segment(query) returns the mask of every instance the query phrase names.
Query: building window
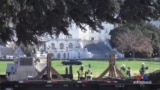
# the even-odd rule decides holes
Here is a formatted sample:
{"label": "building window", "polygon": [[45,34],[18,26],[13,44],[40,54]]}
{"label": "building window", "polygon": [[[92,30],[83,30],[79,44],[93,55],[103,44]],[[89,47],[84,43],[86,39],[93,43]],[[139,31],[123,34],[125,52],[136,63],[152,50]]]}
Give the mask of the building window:
{"label": "building window", "polygon": [[51,43],[51,48],[54,49],[55,49],[55,44],[53,43]]}
{"label": "building window", "polygon": [[60,43],[60,49],[64,49],[64,44],[62,43]]}
{"label": "building window", "polygon": [[94,37],[92,37],[91,39],[93,42],[94,38]]}
{"label": "building window", "polygon": [[71,43],[69,43],[69,48],[73,48],[73,44]]}
{"label": "building window", "polygon": [[80,52],[78,52],[78,58],[80,58]]}
{"label": "building window", "polygon": [[69,58],[69,53],[67,53],[67,57]]}
{"label": "building window", "polygon": [[68,35],[67,34],[66,39],[72,39],[72,35],[70,35],[72,34]]}
{"label": "building window", "polygon": [[79,43],[76,47],[76,48],[80,48],[80,44]]}
{"label": "building window", "polygon": [[66,58],[66,53],[64,53],[63,56],[63,58]]}
{"label": "building window", "polygon": [[72,35],[69,35],[69,38],[72,39]]}
{"label": "building window", "polygon": [[58,60],[59,59],[61,58],[61,54],[59,52],[57,55]]}

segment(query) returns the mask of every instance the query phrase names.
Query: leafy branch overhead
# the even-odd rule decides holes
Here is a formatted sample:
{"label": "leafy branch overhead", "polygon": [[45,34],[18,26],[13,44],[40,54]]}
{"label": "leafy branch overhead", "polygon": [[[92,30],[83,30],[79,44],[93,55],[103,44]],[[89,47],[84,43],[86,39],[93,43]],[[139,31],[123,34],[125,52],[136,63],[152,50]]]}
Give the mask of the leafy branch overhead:
{"label": "leafy branch overhead", "polygon": [[102,22],[117,23],[122,23],[120,24],[127,23],[142,22],[147,20],[156,19],[159,17],[160,11],[160,4],[159,0],[0,0],[0,37],[3,42],[16,40],[13,37],[15,34],[17,38],[16,42],[18,43],[23,42],[21,43],[27,44],[32,42],[37,43],[37,37],[42,35],[46,33],[53,35],[53,34],[57,35],[62,32],[63,33],[67,35],[68,35],[68,28],[71,23],[76,23],[76,25],[83,29],[85,29],[84,25],[89,25],[93,30],[97,30],[97,28],[103,28],[101,25]]}

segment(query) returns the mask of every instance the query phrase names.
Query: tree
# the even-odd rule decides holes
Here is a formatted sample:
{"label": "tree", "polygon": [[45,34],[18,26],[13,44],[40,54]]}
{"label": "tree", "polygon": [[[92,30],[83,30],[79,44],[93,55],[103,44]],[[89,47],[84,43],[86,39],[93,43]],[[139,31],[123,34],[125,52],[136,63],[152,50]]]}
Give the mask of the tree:
{"label": "tree", "polygon": [[153,52],[152,56],[160,56],[160,29],[149,23],[143,23],[139,25],[141,29],[140,29],[144,35],[151,39],[152,42]]}
{"label": "tree", "polygon": [[[150,36],[151,35],[147,34],[147,30],[148,31],[152,31],[153,28],[148,29],[148,28],[144,26],[148,25],[152,26],[149,24],[143,24],[145,25],[139,24],[138,25],[132,24],[128,24],[121,26],[114,29],[110,32],[111,38],[111,43],[113,47],[117,48],[120,52],[127,53],[132,52],[133,56],[135,56],[135,53],[138,52],[147,54],[147,56],[150,56],[153,52],[154,47],[153,42],[154,42]],[[145,29],[146,31],[144,31]],[[155,33],[157,33],[156,31]]]}
{"label": "tree", "polygon": [[114,38],[112,35],[111,39],[112,37],[111,41],[114,45],[114,47],[115,47],[120,51],[124,53],[124,52],[126,53],[130,53],[131,51],[133,55],[131,55],[135,57],[135,52],[139,52],[144,53],[149,55],[147,56],[151,55],[152,51],[153,53],[152,43],[151,45],[151,40],[143,35],[142,33],[137,31],[131,30],[126,30],[126,27],[124,31],[123,29],[123,31],[118,29],[119,31],[119,33],[116,33],[116,37],[114,34]]}
{"label": "tree", "polygon": [[[97,28],[103,28],[101,25],[102,22],[117,23],[130,23],[149,20],[158,18],[160,13],[160,4],[159,0],[105,0],[0,0],[0,38],[3,42],[10,41],[15,41],[19,44],[22,43],[27,44],[34,43],[32,42],[37,43],[38,36],[42,36],[43,34],[47,33],[51,35],[57,35],[60,33],[64,33],[65,35],[69,35],[68,30],[69,24],[74,23],[82,29],[85,29],[85,25],[89,25],[93,30],[97,30]],[[13,38],[16,36],[17,40]],[[120,3],[117,1],[121,1]]]}
{"label": "tree", "polygon": [[160,5],[160,1],[158,0],[124,0],[123,4],[121,6],[121,10],[119,15],[121,19],[125,22],[130,22],[135,23],[139,22],[148,21],[152,20],[153,18],[156,19],[159,17],[160,10],[159,3]]}

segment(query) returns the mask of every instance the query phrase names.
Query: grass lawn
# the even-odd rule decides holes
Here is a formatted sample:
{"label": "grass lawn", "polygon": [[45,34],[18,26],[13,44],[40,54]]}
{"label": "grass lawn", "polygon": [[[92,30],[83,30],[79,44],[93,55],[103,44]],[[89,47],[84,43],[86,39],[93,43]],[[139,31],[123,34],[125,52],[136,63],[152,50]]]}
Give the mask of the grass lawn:
{"label": "grass lawn", "polygon": [[[133,75],[139,73],[139,70],[141,66],[141,62],[142,63],[144,62],[147,67],[148,65],[149,69],[148,68],[147,72],[152,72],[156,70],[160,70],[160,62],[148,61],[117,61],[116,64],[118,68],[123,64],[125,64],[127,66],[131,67],[131,74]],[[92,72],[93,72],[93,76],[97,77],[100,74],[108,67],[108,61],[83,61],[83,64],[85,68],[85,71],[88,67],[88,64],[91,64]],[[67,67],[63,65],[62,66],[61,61],[57,61],[59,60],[52,62],[52,66],[61,74],[64,74],[65,72],[65,67]],[[7,63],[14,63],[10,61],[0,61],[0,74],[5,74],[5,70],[6,70]],[[74,77],[77,77],[77,70],[78,70],[80,66],[76,65],[74,65],[73,68]]]}

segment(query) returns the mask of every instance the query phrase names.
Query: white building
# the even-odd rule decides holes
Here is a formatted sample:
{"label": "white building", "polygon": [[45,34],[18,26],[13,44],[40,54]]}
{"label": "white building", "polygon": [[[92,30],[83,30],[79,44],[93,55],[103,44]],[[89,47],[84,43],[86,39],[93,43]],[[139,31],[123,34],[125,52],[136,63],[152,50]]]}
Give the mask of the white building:
{"label": "white building", "polygon": [[[92,45],[93,49],[93,50],[86,47],[86,45],[99,43],[100,42],[104,42],[106,46],[103,45],[103,47],[107,47],[111,48],[110,47],[106,45],[109,45],[109,43],[107,42],[110,38],[109,32],[114,28],[114,25],[105,23],[104,25],[103,23],[104,29],[102,30],[99,31],[101,32],[97,32],[93,30],[92,30],[88,27],[86,25],[87,29],[88,30],[84,31],[79,28],[74,24],[68,29],[70,29],[69,32],[71,35],[69,36],[65,36],[67,35],[60,34],[58,38],[57,39],[54,35],[52,39],[50,37],[46,36],[45,38],[48,38],[48,40],[43,40],[46,41],[45,44],[40,46],[39,49],[40,51],[44,51],[48,53],[52,53],[53,54],[53,58],[58,59],[75,59],[73,58],[80,59],[84,59],[93,58],[94,53],[92,52],[98,53],[98,51],[100,55],[102,52],[105,56],[106,52],[107,51],[100,52],[103,50],[100,50],[96,51],[96,45],[94,48]],[[94,59],[96,57],[95,55]],[[98,57],[101,58],[101,56]],[[101,49],[100,47],[99,49]]]}
{"label": "white building", "polygon": [[[121,55],[118,57],[124,57],[120,53],[111,47],[109,43],[110,37],[109,33],[114,27],[114,25],[106,23],[103,23],[104,28],[103,30],[99,30],[99,32],[97,32],[93,30],[87,26],[86,27],[87,30],[86,31],[82,30],[79,28],[74,24],[73,24],[69,27],[69,31],[70,35],[68,36],[65,35],[61,33],[58,38],[54,35],[53,34],[52,38],[48,35],[44,35],[46,36],[38,39],[42,42],[37,46],[37,57],[44,56],[46,56],[46,53],[52,53],[54,59],[91,59],[89,58],[96,59],[103,59],[108,57],[108,56],[111,52],[115,52],[119,55]],[[1,50],[5,48],[3,46],[0,51],[0,57],[9,55],[14,55],[17,51],[15,51],[17,46],[12,43],[8,43],[8,46],[6,47],[11,47],[15,50],[13,50],[12,49],[12,54],[10,54],[11,52],[11,51],[3,50]]]}
{"label": "white building", "polygon": [[78,39],[55,39],[51,40],[47,42],[46,43],[46,49],[47,47],[46,51],[49,53],[53,53],[53,57],[55,58],[62,59],[66,59],[71,58],[69,59],[74,58],[88,58],[88,56],[92,53],[89,53],[86,49],[82,48],[82,46],[80,44],[81,41]]}
{"label": "white building", "polygon": [[0,59],[13,59],[14,49],[10,47],[2,46],[0,44]]}

